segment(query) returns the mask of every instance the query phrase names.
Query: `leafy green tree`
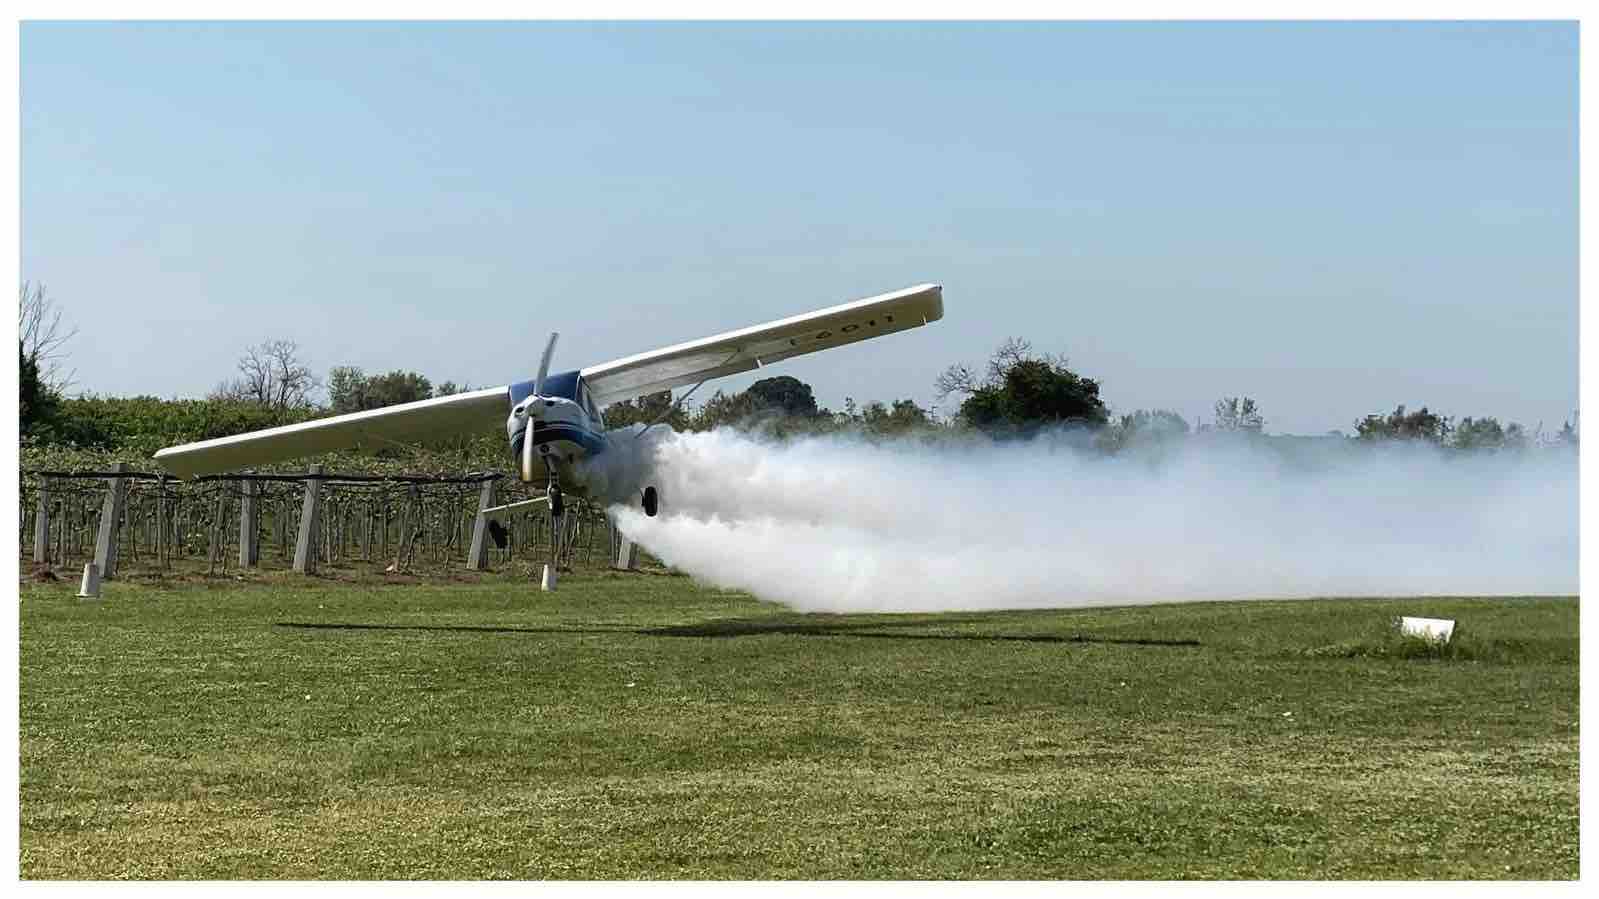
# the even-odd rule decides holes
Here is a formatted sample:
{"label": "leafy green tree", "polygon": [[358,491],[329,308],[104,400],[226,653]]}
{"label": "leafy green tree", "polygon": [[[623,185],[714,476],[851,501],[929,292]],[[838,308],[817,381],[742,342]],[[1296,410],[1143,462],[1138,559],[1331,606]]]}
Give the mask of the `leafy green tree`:
{"label": "leafy green tree", "polygon": [[833,416],[828,410],[817,408],[811,386],[790,376],[778,376],[757,381],[746,390],[733,394],[717,391],[694,414],[687,424],[691,430],[707,430],[719,427],[758,427],[777,436],[784,436],[800,433],[817,433],[833,429]]}
{"label": "leafy green tree", "polygon": [[1507,426],[1502,426],[1495,418],[1489,417],[1476,418],[1466,417],[1453,429],[1450,444],[1455,448],[1465,450],[1478,450],[1521,449],[1529,445],[1529,439],[1522,426],[1513,422]]}
{"label": "leafy green tree", "polygon": [[861,423],[868,432],[881,435],[896,435],[932,427],[935,423],[929,411],[921,407],[911,399],[895,400],[891,406],[878,401],[869,402],[859,413]]}
{"label": "leafy green tree", "polygon": [[428,399],[434,395],[431,382],[428,378],[414,371],[393,370],[385,374],[368,377],[366,391],[369,408],[377,408]]}
{"label": "leafy green tree", "polygon": [[1394,440],[1407,441],[1419,441],[1442,445],[1447,441],[1453,429],[1451,419],[1430,412],[1426,406],[1414,412],[1407,413],[1405,405],[1401,404],[1387,416],[1372,414],[1355,423],[1356,436],[1359,440],[1371,442]]}
{"label": "leafy green tree", "polygon": [[431,398],[435,393],[429,378],[412,371],[395,370],[385,374],[367,376],[359,367],[341,366],[330,370],[328,380],[329,405],[333,412],[340,414],[378,408]]}
{"label": "leafy green tree", "polygon": [[327,382],[330,410],[337,414],[343,414],[369,408],[366,393],[366,379],[362,369],[352,366],[336,366],[329,371]]}
{"label": "leafy green tree", "polygon": [[718,390],[695,411],[690,424],[690,429],[698,431],[710,430],[720,427],[733,427],[751,423],[762,407],[758,401],[745,390],[731,395]]}
{"label": "leafy green tree", "polygon": [[23,343],[19,339],[19,433],[24,436],[39,434],[55,420],[59,398],[40,377],[38,362],[26,352]]}
{"label": "leafy green tree", "polygon": [[811,386],[791,376],[785,375],[759,380],[752,384],[746,392],[753,400],[757,408],[775,411],[787,416],[810,417],[818,416],[819,412]]}
{"label": "leafy green tree", "polygon": [[1460,449],[1497,449],[1503,445],[1505,436],[1504,429],[1497,420],[1491,417],[1484,417],[1477,419],[1467,416],[1453,429],[1451,445]]}
{"label": "leafy green tree", "polygon": [[692,416],[685,403],[674,408],[672,391],[666,390],[633,399],[614,403],[604,409],[603,414],[607,429],[613,429],[639,424],[649,425],[671,410],[671,414],[662,423],[682,432],[690,428]]}
{"label": "leafy green tree", "polygon": [[989,361],[986,375],[980,378],[965,365],[952,365],[934,382],[940,399],[955,393],[967,394],[959,409],[959,419],[976,428],[995,433],[1015,432],[1055,424],[1075,423],[1098,427],[1106,424],[1110,415],[1099,395],[1099,382],[1071,371],[1065,359],[1051,355],[1035,356],[1028,341],[1012,337],[999,347]]}

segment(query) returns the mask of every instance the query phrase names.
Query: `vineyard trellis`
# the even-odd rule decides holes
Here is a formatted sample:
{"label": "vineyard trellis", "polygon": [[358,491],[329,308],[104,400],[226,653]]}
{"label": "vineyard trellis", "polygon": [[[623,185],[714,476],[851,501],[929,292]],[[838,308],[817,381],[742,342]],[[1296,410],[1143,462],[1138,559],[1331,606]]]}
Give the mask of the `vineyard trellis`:
{"label": "vineyard trellis", "polygon": [[[546,507],[520,508],[495,515],[506,532],[503,548],[488,539],[480,509],[542,495],[542,488],[489,471],[456,476],[333,474],[314,466],[307,473],[214,475],[183,481],[118,465],[111,471],[22,471],[20,496],[21,554],[37,566],[68,570],[93,560],[108,579],[125,570],[236,573],[240,568],[289,569],[313,573],[321,566],[376,567],[395,572],[432,571],[449,568],[500,569],[519,563],[549,562],[553,535]],[[615,558],[623,539],[598,503],[573,498],[565,508],[559,567],[569,569],[577,560],[592,563],[597,548],[604,563]]]}

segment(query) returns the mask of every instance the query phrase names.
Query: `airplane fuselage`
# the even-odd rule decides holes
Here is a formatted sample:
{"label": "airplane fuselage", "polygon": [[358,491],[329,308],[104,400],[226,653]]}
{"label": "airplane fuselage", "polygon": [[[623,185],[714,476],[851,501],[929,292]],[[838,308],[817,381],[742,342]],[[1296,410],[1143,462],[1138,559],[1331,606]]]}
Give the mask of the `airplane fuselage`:
{"label": "airplane fuselage", "polygon": [[533,421],[534,459],[553,466],[564,491],[580,496],[603,494],[603,485],[591,484],[591,469],[582,464],[604,453],[608,445],[603,418],[578,371],[549,374],[540,395],[534,395],[534,381],[525,381],[510,385],[511,412],[506,421],[507,435],[514,460],[520,460],[523,454],[529,416]]}

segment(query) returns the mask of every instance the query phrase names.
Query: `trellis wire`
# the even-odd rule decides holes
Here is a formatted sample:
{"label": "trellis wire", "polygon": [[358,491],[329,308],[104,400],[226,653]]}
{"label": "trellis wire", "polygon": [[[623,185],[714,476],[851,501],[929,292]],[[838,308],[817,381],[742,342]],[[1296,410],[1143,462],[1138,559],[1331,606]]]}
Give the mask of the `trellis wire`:
{"label": "trellis wire", "polygon": [[[20,550],[25,561],[34,557],[39,491],[45,489],[49,537],[41,565],[68,570],[94,559],[96,537],[110,478],[121,478],[127,492],[121,521],[115,531],[120,571],[203,569],[210,574],[236,573],[239,568],[240,518],[246,483],[254,490],[259,569],[284,569],[293,565],[306,481],[317,481],[322,496],[314,542],[322,566],[391,568],[403,572],[458,568],[466,563],[483,481],[498,480],[498,504],[542,496],[542,485],[522,483],[498,473],[478,472],[457,476],[338,474],[236,474],[207,476],[183,481],[144,471],[22,471],[20,498]],[[505,549],[487,545],[486,565],[491,569],[549,561],[551,530],[548,510],[543,506],[506,512],[498,517],[508,536]],[[570,497],[565,513],[567,538],[558,564],[593,563],[597,533],[604,528],[614,549],[616,534],[598,504]]]}

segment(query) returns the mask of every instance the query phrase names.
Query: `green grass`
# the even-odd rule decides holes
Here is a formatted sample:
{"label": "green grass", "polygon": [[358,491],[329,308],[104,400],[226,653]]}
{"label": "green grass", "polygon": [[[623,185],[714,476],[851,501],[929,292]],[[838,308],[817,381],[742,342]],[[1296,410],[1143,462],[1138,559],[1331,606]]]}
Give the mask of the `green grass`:
{"label": "green grass", "polygon": [[[1578,605],[1575,599],[1291,601],[943,615],[803,615],[663,574],[593,573],[569,576],[554,595],[511,581],[408,587],[271,577],[257,584],[108,585],[103,602],[72,599],[74,583],[24,587],[20,607],[20,864],[23,878],[1154,878],[1575,878],[1578,873]],[[1388,626],[1396,614],[1459,618],[1457,642],[1444,651],[1399,642]]]}

